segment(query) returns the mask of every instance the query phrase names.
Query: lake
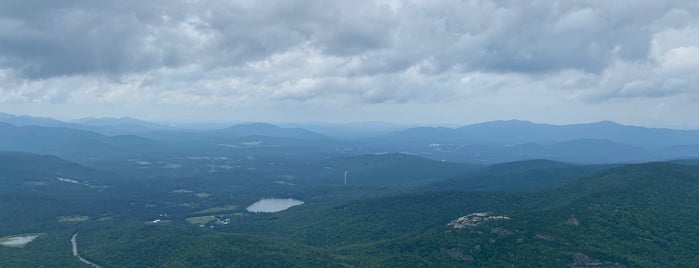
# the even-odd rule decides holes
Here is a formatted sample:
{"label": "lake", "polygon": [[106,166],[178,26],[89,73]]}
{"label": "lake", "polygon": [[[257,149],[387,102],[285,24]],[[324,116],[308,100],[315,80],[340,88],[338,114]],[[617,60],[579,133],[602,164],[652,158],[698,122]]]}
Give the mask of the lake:
{"label": "lake", "polygon": [[15,247],[22,247],[30,242],[31,242],[39,236],[39,234],[35,234],[37,235],[21,235],[13,236],[2,238],[0,240],[0,245],[4,246]]}
{"label": "lake", "polygon": [[285,199],[269,198],[264,198],[258,201],[247,207],[248,212],[277,212],[285,210],[291,207],[304,204],[304,202],[300,200],[289,198]]}

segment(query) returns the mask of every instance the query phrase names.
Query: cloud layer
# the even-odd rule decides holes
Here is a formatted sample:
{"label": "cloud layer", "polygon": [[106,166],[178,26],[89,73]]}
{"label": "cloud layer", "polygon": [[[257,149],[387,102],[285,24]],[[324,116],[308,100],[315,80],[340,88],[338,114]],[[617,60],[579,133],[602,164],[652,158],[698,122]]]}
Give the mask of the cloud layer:
{"label": "cloud layer", "polygon": [[194,107],[261,107],[285,105],[335,105],[358,108],[380,105],[453,105],[485,100],[510,106],[536,95],[552,96],[546,101],[575,102],[583,105],[602,105],[632,99],[667,103],[676,99],[696,100],[699,94],[699,3],[695,1],[491,1],[469,0],[407,1],[208,1],[184,0],[124,1],[57,0],[53,1],[3,1],[0,5],[0,103],[29,103],[80,104],[85,103],[163,105]]}

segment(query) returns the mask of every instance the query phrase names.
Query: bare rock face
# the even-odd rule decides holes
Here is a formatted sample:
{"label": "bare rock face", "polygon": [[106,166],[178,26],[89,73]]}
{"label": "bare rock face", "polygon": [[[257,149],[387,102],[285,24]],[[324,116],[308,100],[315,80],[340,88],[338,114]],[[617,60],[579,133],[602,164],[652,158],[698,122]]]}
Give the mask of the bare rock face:
{"label": "bare rock face", "polygon": [[481,212],[477,213],[473,213],[459,218],[448,223],[447,225],[456,229],[462,229],[471,227],[475,227],[482,224],[490,221],[499,220],[509,220],[510,218],[505,215],[495,215],[490,212]]}

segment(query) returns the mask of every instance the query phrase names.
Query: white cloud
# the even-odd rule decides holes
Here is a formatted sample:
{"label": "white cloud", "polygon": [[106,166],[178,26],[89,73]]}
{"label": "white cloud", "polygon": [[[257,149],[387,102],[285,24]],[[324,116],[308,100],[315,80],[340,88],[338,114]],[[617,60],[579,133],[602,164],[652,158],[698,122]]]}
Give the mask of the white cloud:
{"label": "white cloud", "polygon": [[[115,106],[141,104],[157,110],[159,106],[201,107],[228,109],[235,107],[291,107],[297,105],[323,107],[327,104],[366,109],[380,105],[387,107],[417,107],[416,113],[435,113],[434,107],[455,107],[481,99],[498,100],[515,113],[518,101],[507,94],[550,94],[548,98],[531,98],[535,105],[552,105],[543,101],[580,102],[580,106],[611,105],[623,99],[662,99],[666,108],[672,106],[676,96],[697,97],[699,57],[699,5],[694,1],[485,1],[477,0],[328,2],[329,1],[149,1],[143,4],[132,1],[53,1],[45,6],[28,3],[4,3],[0,7],[0,103],[65,103],[77,106],[98,103]],[[419,111],[421,105],[430,109]]]}

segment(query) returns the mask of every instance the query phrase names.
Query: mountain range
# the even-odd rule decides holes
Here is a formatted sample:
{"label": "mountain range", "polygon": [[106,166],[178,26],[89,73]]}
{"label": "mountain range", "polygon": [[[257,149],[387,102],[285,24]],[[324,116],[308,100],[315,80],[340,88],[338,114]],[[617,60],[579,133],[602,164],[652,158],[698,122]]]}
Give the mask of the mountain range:
{"label": "mountain range", "polygon": [[441,160],[479,164],[485,164],[532,159],[548,159],[567,162],[590,163],[638,162],[699,157],[699,130],[680,130],[627,126],[608,121],[584,124],[558,125],[542,124],[516,120],[479,123],[456,128],[436,127],[419,127],[390,132],[371,137],[344,138],[328,136],[298,127],[282,127],[265,123],[245,123],[218,129],[186,129],[129,118],[88,118],[67,122],[46,118],[0,114],[0,150],[16,150],[60,155],[74,160],[94,157],[94,151],[116,151],[134,155],[160,150],[181,151],[211,151],[218,147],[237,148],[258,144],[264,147],[300,147],[320,153],[355,154],[369,153],[400,152]]}
{"label": "mountain range", "polygon": [[688,144],[699,144],[699,130],[678,130],[658,128],[651,128],[623,125],[609,121],[581,124],[559,125],[543,124],[517,120],[495,121],[474,124],[456,128],[432,127],[425,127],[413,128],[395,132],[389,135],[386,139],[415,142],[478,144],[494,144],[552,143],[583,139],[606,140],[649,149]]}

